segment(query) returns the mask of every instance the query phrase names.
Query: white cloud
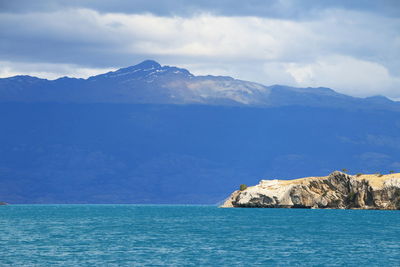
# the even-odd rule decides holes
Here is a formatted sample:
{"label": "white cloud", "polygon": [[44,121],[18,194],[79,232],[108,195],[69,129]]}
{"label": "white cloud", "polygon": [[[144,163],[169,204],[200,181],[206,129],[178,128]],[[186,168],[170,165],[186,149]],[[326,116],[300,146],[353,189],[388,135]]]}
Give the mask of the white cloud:
{"label": "white cloud", "polygon": [[40,63],[18,62],[14,62],[0,61],[0,78],[4,78],[12,76],[21,75],[26,75],[35,76],[41,78],[52,79],[56,79],[65,76],[79,78],[85,78],[110,71],[113,69],[105,68],[87,68],[74,65],[70,64],[62,64]]}
{"label": "white cloud", "polygon": [[332,55],[333,56],[322,57],[313,62],[308,64],[300,63],[291,63],[287,65],[287,71],[294,78],[298,85],[303,86],[318,86],[322,85],[333,88],[340,92],[357,96],[368,96],[380,94],[392,95],[400,95],[400,80],[391,76],[386,68],[378,63],[361,60],[346,56]]}

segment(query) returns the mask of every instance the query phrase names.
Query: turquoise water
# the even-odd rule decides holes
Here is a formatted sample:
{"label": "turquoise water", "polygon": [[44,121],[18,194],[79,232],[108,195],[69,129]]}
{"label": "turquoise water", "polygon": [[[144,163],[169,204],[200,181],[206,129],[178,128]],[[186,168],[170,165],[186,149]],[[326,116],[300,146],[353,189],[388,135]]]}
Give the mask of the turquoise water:
{"label": "turquoise water", "polygon": [[400,266],[400,211],[330,210],[259,209],[221,209],[211,206],[177,206],[113,205],[13,205],[0,207],[0,266],[298,266]]}

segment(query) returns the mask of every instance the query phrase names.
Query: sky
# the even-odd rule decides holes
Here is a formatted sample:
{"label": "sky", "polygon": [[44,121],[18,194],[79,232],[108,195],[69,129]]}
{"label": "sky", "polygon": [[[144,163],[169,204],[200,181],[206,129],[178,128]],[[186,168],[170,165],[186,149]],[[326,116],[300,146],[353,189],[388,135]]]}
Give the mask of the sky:
{"label": "sky", "polygon": [[85,77],[137,64],[146,59],[153,59],[161,64],[186,68],[195,75],[225,75],[269,85],[278,84],[303,87],[328,87],[349,95],[362,97],[381,95],[400,101],[400,1],[394,0],[369,1],[353,0],[298,1],[290,0],[249,0],[245,1],[229,0],[151,0],[112,1],[104,0],[71,0],[67,1],[53,0],[12,0],[0,0],[0,78],[23,74],[52,79],[64,76]]}

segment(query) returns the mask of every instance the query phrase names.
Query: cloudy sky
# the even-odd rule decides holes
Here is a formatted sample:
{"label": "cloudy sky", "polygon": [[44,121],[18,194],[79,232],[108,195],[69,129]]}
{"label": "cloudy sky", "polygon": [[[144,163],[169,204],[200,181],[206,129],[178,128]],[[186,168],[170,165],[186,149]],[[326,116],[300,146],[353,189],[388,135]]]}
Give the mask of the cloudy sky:
{"label": "cloudy sky", "polygon": [[323,1],[248,0],[244,1],[230,0],[133,0],[129,1],[87,0],[60,1],[56,0],[14,1],[0,0],[0,77],[26,74],[52,79],[62,76],[85,77],[115,69],[136,64],[145,59],[153,59],[164,65],[173,65],[186,68],[195,74],[229,75],[239,79],[254,81],[268,85],[277,84],[300,86],[321,86],[330,87],[340,92],[355,96],[383,95],[400,101],[400,1],[327,0]]}

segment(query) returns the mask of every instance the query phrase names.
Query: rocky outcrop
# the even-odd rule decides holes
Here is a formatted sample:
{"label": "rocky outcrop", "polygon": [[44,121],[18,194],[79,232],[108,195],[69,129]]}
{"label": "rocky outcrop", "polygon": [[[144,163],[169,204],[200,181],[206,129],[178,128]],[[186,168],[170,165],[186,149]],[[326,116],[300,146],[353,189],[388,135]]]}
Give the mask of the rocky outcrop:
{"label": "rocky outcrop", "polygon": [[4,202],[0,202],[0,205],[8,205],[8,203]]}
{"label": "rocky outcrop", "polygon": [[242,191],[238,190],[232,193],[221,207],[242,207],[265,208],[321,208],[344,209],[390,209],[388,210],[400,209],[400,174],[380,175],[364,175],[354,176],[336,171],[325,177],[311,177],[292,180],[261,180],[259,184],[248,188]]}

